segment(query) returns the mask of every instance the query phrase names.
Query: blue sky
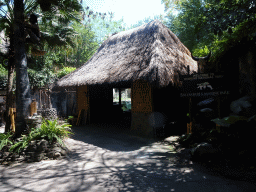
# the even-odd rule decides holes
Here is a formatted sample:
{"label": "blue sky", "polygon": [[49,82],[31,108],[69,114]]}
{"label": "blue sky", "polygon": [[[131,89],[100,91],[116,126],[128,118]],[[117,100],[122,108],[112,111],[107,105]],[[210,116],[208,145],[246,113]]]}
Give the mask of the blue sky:
{"label": "blue sky", "polygon": [[84,6],[88,6],[94,11],[99,12],[103,12],[107,13],[110,12],[114,12],[114,17],[117,21],[118,20],[123,18],[125,24],[126,23],[128,27],[129,26],[138,22],[138,21],[148,17],[152,17],[152,18],[156,15],[164,15],[164,6],[165,5],[161,4],[161,0],[83,0],[83,4]]}

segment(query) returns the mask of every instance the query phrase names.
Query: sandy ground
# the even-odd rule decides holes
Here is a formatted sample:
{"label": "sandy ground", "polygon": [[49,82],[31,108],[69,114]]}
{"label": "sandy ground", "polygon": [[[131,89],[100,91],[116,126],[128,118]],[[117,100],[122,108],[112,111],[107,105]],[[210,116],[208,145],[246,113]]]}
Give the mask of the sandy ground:
{"label": "sandy ground", "polygon": [[163,141],[158,141],[151,139],[145,139],[125,134],[120,128],[115,128],[91,126],[89,127],[76,127],[73,129],[75,134],[72,138],[66,140],[66,144],[71,151],[67,158],[60,160],[45,161],[34,163],[25,163],[13,165],[8,167],[0,166],[0,192],[21,192],[25,191],[36,192],[38,191],[43,192],[75,192],[79,191],[100,192],[132,191],[153,192],[177,191],[182,192],[186,191],[191,192],[201,191],[204,192],[235,192],[256,191],[256,185],[251,181],[246,181],[228,179],[207,171],[201,166],[195,164],[184,157],[174,152],[169,142],[175,141],[176,137],[171,137]]}

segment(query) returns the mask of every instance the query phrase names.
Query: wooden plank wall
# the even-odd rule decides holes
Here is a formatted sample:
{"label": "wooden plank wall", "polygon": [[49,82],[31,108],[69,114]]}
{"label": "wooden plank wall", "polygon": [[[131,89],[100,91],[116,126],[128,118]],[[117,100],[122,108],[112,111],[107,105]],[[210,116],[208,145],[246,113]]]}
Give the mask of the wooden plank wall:
{"label": "wooden plank wall", "polygon": [[145,136],[152,136],[153,132],[153,127],[150,126],[149,121],[149,117],[153,110],[152,95],[152,89],[149,83],[144,81],[138,80],[133,83],[131,91],[132,91],[132,110],[132,118],[131,129],[135,131],[138,135]]}
{"label": "wooden plank wall", "polygon": [[144,81],[138,80],[134,82],[132,86],[132,112],[137,113],[150,113],[153,111],[152,102],[152,89],[149,83]]}
{"label": "wooden plank wall", "polygon": [[80,110],[84,109],[87,114],[87,118],[90,118],[90,114],[89,97],[88,86],[86,85],[82,85],[84,86],[78,86],[77,89],[77,106],[78,114]]}

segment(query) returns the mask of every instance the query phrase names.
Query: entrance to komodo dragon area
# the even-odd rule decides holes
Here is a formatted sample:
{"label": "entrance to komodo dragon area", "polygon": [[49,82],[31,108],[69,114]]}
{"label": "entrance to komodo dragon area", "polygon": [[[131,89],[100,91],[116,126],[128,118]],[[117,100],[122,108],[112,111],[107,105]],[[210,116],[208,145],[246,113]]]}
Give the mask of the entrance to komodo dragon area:
{"label": "entrance to komodo dragon area", "polygon": [[[192,59],[191,53],[171,31],[158,20],[155,20],[142,26],[115,34],[109,37],[101,46],[89,61],[75,71],[65,76],[56,83],[56,88],[77,87],[78,92],[78,109],[85,109],[85,118],[88,123],[97,122],[114,122],[120,120],[125,120],[119,116],[126,116],[131,125],[130,128],[139,135],[144,136],[153,136],[155,130],[164,126],[168,121],[173,122],[183,118],[186,119],[186,115],[181,114],[182,106],[182,100],[177,97],[176,87],[180,87],[178,73],[186,75],[189,67],[190,73],[197,72],[197,62]],[[131,103],[122,99],[122,92],[127,88],[131,89]],[[114,101],[113,90],[114,88],[118,89],[118,101]],[[131,106],[132,109],[124,110]]]}

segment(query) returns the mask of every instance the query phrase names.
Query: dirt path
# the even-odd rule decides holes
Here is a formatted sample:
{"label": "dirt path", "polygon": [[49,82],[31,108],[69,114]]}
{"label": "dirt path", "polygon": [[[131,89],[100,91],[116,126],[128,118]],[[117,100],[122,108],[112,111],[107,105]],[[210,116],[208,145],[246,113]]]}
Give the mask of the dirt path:
{"label": "dirt path", "polygon": [[[241,191],[256,191],[256,185],[250,182],[230,180],[219,176],[213,176],[206,172],[199,166],[173,152],[173,150],[167,142],[159,142],[148,139],[143,139],[125,134],[121,131],[116,131],[116,129],[109,129],[105,128],[99,129],[94,125],[89,127],[80,127],[74,128],[75,135],[70,139],[66,140],[67,145],[72,152],[69,157],[61,160],[51,161],[44,161],[36,163],[26,164],[20,164],[9,167],[0,166],[0,192],[13,191],[11,192],[29,191],[34,192],[38,191],[42,192],[75,192],[80,191],[99,192],[110,191],[108,192],[123,191],[136,191],[149,192],[157,191],[161,192],[170,191],[192,192],[197,191],[209,192],[216,191],[234,192]],[[170,137],[168,141],[176,139],[174,137]]]}

